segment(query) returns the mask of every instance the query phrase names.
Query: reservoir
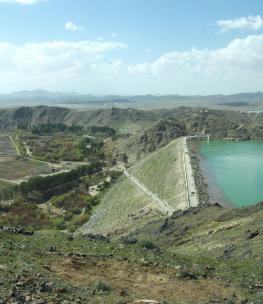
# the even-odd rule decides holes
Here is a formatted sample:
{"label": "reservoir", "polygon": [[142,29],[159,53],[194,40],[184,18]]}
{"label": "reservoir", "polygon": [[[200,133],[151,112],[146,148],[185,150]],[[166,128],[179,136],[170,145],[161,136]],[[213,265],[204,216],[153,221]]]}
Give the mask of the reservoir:
{"label": "reservoir", "polygon": [[221,202],[232,205],[236,207],[241,207],[251,205],[263,201],[263,142],[249,141],[232,142],[228,141],[210,141],[210,143],[206,142],[200,142],[201,167],[208,185],[209,193],[211,200]]}

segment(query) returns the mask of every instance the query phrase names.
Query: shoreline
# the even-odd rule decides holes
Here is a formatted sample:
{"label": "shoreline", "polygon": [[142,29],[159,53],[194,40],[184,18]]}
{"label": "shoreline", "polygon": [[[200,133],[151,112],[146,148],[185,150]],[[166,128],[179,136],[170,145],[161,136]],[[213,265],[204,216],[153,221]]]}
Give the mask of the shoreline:
{"label": "shoreline", "polygon": [[199,151],[198,153],[200,170],[203,176],[204,180],[207,185],[207,191],[209,198],[208,203],[210,204],[214,204],[219,203],[222,207],[227,208],[237,208],[225,195],[223,191],[215,179],[213,174],[210,169],[207,165],[204,158],[203,157]]}
{"label": "shoreline", "polygon": [[196,185],[197,192],[199,203],[199,205],[205,205],[209,204],[208,185],[205,181],[200,165],[200,156],[197,150],[198,149],[197,145],[199,141],[192,139],[187,141],[191,164],[193,169],[193,173]]}
{"label": "shoreline", "polygon": [[236,208],[234,204],[229,201],[225,196],[221,188],[217,184],[213,177],[212,173],[210,173],[208,169],[205,165],[199,150],[200,141],[196,140],[188,141],[189,153],[191,160],[193,171],[195,181],[198,195],[199,202],[199,206],[202,205],[211,205],[218,204],[224,208]]}
{"label": "shoreline", "polygon": [[232,203],[225,197],[223,192],[214,179],[212,174],[206,166],[202,157],[200,153],[198,145],[200,144],[200,140],[195,140],[191,139],[193,140],[188,141],[189,153],[191,160],[193,171],[195,181],[199,200],[199,205],[209,205],[220,204],[224,208],[236,208],[233,203]]}

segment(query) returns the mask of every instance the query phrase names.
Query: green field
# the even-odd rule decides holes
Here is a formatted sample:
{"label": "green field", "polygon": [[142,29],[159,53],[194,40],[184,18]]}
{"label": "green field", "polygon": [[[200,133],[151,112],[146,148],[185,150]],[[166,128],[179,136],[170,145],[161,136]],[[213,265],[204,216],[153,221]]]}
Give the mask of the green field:
{"label": "green field", "polygon": [[25,159],[19,158],[15,156],[1,156],[0,159],[0,178],[8,180],[15,180],[28,176],[50,173],[50,170],[47,164],[36,161]]}
{"label": "green field", "polygon": [[184,174],[184,170],[180,139],[177,139],[166,146],[148,156],[129,169],[132,175],[133,175],[150,190],[157,195],[163,200],[169,203],[173,208],[184,208],[187,201]]}
{"label": "green field", "polygon": [[[50,170],[47,164],[31,160],[21,158],[21,157],[17,156],[17,151],[9,136],[12,134],[2,131],[0,134],[0,179],[7,180],[17,180],[24,177],[42,174],[50,173]],[[0,186],[0,190],[6,186],[6,182],[1,180]]]}
{"label": "green field", "polygon": [[16,155],[17,153],[15,147],[9,138],[10,134],[6,132],[0,132],[0,156],[1,154]]}
{"label": "green field", "polygon": [[2,181],[0,181],[0,191],[1,191],[5,188],[9,186],[10,186],[10,184],[6,182]]}
{"label": "green field", "polygon": [[87,233],[97,233],[101,234],[114,233],[121,234],[125,233],[133,228],[142,226],[150,220],[161,216],[159,211],[155,210],[150,197],[145,194],[126,178],[123,175],[116,184],[111,187],[105,194],[101,202],[94,211],[88,223],[83,226],[82,232]]}

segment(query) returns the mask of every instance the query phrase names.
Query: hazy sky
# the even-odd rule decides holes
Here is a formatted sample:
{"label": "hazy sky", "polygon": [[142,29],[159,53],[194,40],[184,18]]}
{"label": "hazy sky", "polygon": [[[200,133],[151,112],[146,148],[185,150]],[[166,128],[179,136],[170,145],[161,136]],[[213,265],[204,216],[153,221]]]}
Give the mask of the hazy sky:
{"label": "hazy sky", "polygon": [[8,92],[26,89],[45,89],[53,91],[71,91],[94,94],[201,94],[230,93],[263,90],[263,0],[258,0],[0,0],[0,92]]}

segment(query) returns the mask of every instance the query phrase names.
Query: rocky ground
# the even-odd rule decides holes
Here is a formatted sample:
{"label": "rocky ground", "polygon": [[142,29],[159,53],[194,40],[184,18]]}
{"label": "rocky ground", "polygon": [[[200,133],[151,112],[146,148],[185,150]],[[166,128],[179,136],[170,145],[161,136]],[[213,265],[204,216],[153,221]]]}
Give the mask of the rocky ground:
{"label": "rocky ground", "polygon": [[195,181],[198,195],[198,199],[200,204],[205,205],[209,203],[208,186],[206,183],[200,168],[200,155],[198,151],[198,141],[194,140],[188,140],[188,145],[189,153],[191,160],[192,167]]}
{"label": "rocky ground", "polygon": [[26,230],[12,228],[0,230],[0,303],[10,304],[21,303],[84,303],[131,304],[142,299],[154,300],[158,303],[176,304],[195,303],[203,304],[214,303],[259,304],[263,302],[262,231],[263,210],[261,204],[244,209],[227,210],[218,206],[202,207],[174,213],[172,217],[151,222],[147,226],[121,238],[104,238],[99,235],[88,235],[84,237],[73,238],[71,234],[51,231],[38,231],[28,234]]}

